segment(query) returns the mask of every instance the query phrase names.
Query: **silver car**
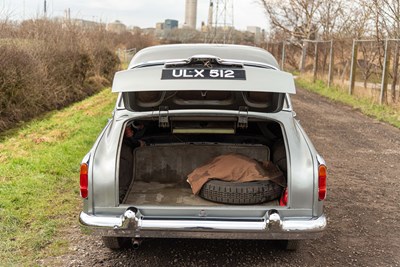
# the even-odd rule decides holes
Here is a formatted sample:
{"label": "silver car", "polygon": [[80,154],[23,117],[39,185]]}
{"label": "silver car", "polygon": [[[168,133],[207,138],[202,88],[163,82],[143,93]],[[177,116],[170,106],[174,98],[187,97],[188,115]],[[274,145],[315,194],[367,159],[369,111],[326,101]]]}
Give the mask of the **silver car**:
{"label": "silver car", "polygon": [[[83,201],[83,210],[80,214],[80,223],[93,233],[102,236],[105,246],[115,249],[131,246],[138,247],[143,238],[189,238],[256,239],[279,240],[278,244],[287,249],[296,249],[299,240],[320,237],[326,227],[323,205],[326,194],[326,168],[325,163],[296,119],[290,100],[290,94],[295,94],[294,80],[292,74],[281,71],[274,57],[263,49],[237,45],[189,44],[156,46],[144,49],[135,55],[128,68],[115,74],[112,89],[118,96],[113,115],[93,146],[82,162],[80,177],[80,190]],[[190,174],[223,155],[237,155],[255,162],[268,162],[281,176],[280,183],[272,180],[258,181],[225,181],[218,178],[208,180],[195,192],[188,180]],[[227,171],[241,166],[233,162],[219,168]]]}

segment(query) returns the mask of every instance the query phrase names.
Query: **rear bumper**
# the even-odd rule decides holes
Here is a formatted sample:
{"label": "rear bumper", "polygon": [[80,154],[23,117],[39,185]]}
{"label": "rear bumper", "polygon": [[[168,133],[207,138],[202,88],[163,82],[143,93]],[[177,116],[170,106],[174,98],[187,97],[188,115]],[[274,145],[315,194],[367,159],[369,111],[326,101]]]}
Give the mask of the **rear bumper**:
{"label": "rear bumper", "polygon": [[224,239],[311,239],[321,237],[327,224],[325,215],[316,218],[308,219],[293,219],[281,220],[279,213],[268,213],[264,216],[260,218],[242,220],[224,219],[199,218],[191,219],[167,218],[147,218],[141,215],[137,209],[129,207],[121,217],[89,215],[81,211],[79,220],[82,226],[87,229],[90,233],[105,236],[122,236],[138,238],[201,238]]}

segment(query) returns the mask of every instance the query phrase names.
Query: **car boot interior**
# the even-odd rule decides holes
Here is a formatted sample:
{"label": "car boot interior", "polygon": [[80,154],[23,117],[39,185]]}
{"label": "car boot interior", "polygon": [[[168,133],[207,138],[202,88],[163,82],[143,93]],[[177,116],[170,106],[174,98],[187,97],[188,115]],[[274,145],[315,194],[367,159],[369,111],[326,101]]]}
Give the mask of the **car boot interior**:
{"label": "car boot interior", "polygon": [[[147,144],[141,147],[133,148],[128,146],[126,142],[122,142],[120,153],[119,184],[119,194],[121,204],[149,205],[170,205],[211,206],[220,204],[207,200],[193,194],[190,185],[186,180],[189,173],[218,156],[233,153],[240,154],[259,161],[272,161],[279,167],[286,178],[286,152],[280,124],[273,121],[250,121],[247,128],[235,128],[235,122],[228,119],[218,121],[205,118],[194,122],[191,118],[184,120],[172,121],[170,127],[164,128],[159,127],[158,121],[143,121],[144,127],[144,133],[141,139]],[[276,200],[261,204],[275,206],[280,201]]]}

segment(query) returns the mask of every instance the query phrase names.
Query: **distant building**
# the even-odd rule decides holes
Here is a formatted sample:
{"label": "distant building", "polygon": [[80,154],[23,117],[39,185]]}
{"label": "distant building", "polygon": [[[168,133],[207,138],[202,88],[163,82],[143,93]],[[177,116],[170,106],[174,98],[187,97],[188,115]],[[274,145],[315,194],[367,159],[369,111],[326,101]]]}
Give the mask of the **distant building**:
{"label": "distant building", "polygon": [[155,26],[156,30],[162,31],[164,28],[164,23],[163,22],[160,22],[156,23],[156,28]]}
{"label": "distant building", "polygon": [[255,43],[259,43],[262,39],[262,31],[260,27],[254,26],[247,26],[247,31],[253,34],[254,36],[254,41]]}
{"label": "distant building", "polygon": [[166,19],[164,23],[164,30],[171,30],[175,28],[178,28],[178,22],[179,24],[178,20],[168,19]]}
{"label": "distant building", "polygon": [[185,21],[183,26],[186,27],[194,29],[196,29],[197,11],[197,0],[186,0],[185,9]]}
{"label": "distant building", "polygon": [[87,29],[93,29],[101,27],[99,26],[103,26],[102,24],[94,21],[85,20],[81,19],[68,19],[70,20],[65,20],[65,22],[68,22],[74,25]]}
{"label": "distant building", "polygon": [[119,20],[114,21],[116,22],[108,23],[107,26],[107,30],[111,32],[120,33],[127,31],[127,26],[119,21]]}
{"label": "distant building", "polygon": [[131,32],[140,32],[142,29],[141,28],[137,26],[133,26],[131,29]]}
{"label": "distant building", "polygon": [[156,29],[151,27],[149,28],[145,28],[141,29],[142,33],[142,34],[149,35],[155,35]]}
{"label": "distant building", "polygon": [[208,26],[208,24],[207,26],[203,20],[201,24],[201,28],[200,31],[205,33],[210,31],[211,27]]}
{"label": "distant building", "polygon": [[164,33],[164,22],[158,22],[159,23],[156,23],[155,31],[155,35],[158,39],[159,38],[163,37]]}
{"label": "distant building", "polygon": [[261,28],[256,26],[247,26],[247,31],[248,31],[257,35],[260,35],[261,33]]}

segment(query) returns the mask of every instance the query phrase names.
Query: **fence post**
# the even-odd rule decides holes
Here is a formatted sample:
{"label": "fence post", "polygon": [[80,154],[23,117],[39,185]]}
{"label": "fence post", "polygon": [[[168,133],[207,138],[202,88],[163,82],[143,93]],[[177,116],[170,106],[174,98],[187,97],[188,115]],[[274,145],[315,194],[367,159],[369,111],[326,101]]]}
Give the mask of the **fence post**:
{"label": "fence post", "polygon": [[318,66],[318,44],[320,43],[316,42],[314,44],[315,49],[314,53],[314,57],[313,72],[313,82],[315,83],[317,78]]}
{"label": "fence post", "polygon": [[356,73],[357,60],[358,48],[357,41],[355,38],[353,41],[352,55],[351,68],[350,77],[349,94],[352,95],[354,90]]}
{"label": "fence post", "polygon": [[303,40],[303,44],[302,53],[300,64],[300,72],[303,73],[305,68],[306,55],[307,55],[308,42],[307,40]]}
{"label": "fence post", "polygon": [[382,75],[382,79],[380,97],[379,102],[380,104],[387,103],[387,95],[388,75],[388,69],[389,65],[390,53],[388,45],[388,41],[386,38],[385,43],[385,47],[384,62]]}
{"label": "fence post", "polygon": [[281,66],[281,70],[284,70],[284,67],[286,55],[286,44],[284,40],[282,43],[282,51]]}
{"label": "fence post", "polygon": [[330,43],[330,56],[329,63],[328,80],[328,87],[331,87],[333,79],[333,72],[334,60],[333,43],[333,38]]}
{"label": "fence post", "polygon": [[278,56],[275,54],[275,43],[273,43],[271,45],[270,52],[274,57]]}
{"label": "fence post", "polygon": [[392,66],[393,74],[393,79],[391,87],[391,95],[392,103],[395,103],[396,101],[396,89],[398,78],[399,60],[399,40],[395,40],[395,50],[393,58],[393,68]]}

